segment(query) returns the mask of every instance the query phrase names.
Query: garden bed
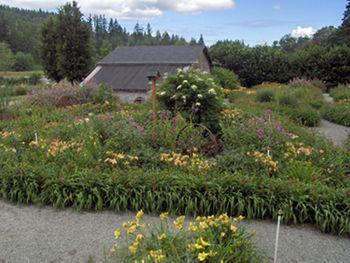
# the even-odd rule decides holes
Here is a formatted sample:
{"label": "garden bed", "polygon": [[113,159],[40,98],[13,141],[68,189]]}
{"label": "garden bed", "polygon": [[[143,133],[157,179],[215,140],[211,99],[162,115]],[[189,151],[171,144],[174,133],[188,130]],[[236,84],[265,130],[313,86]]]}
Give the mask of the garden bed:
{"label": "garden bed", "polygon": [[[255,94],[250,94],[245,91],[238,92],[234,106],[230,105],[221,111],[219,126],[222,151],[214,157],[208,157],[200,149],[209,142],[205,131],[190,123],[188,119],[161,108],[157,115],[157,122],[153,122],[149,104],[139,105],[123,105],[112,99],[103,90],[93,89],[85,95],[84,100],[70,100],[70,105],[57,104],[59,92],[70,92],[70,89],[64,89],[49,96],[51,104],[44,100],[49,91],[31,97],[29,101],[10,108],[11,113],[16,115],[17,119],[0,122],[0,146],[2,153],[0,157],[0,196],[16,202],[27,203],[41,203],[58,207],[75,207],[79,209],[112,209],[116,211],[143,210],[149,213],[168,211],[173,214],[200,215],[220,214],[226,212],[230,215],[243,215],[249,218],[276,218],[278,210],[282,209],[284,222],[289,224],[312,223],[324,232],[350,234],[350,180],[350,156],[347,150],[337,148],[292,121],[278,105],[256,102]],[[178,134],[187,127],[181,135],[180,142]]]}

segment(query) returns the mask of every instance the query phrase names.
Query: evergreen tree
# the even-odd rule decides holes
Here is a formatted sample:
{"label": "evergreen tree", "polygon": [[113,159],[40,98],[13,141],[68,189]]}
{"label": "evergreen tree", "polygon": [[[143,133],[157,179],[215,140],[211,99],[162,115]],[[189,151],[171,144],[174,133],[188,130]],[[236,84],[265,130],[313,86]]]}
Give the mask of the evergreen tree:
{"label": "evergreen tree", "polygon": [[202,34],[201,34],[199,39],[198,42],[199,45],[205,45],[204,39]]}
{"label": "evergreen tree", "polygon": [[57,19],[51,15],[44,24],[41,31],[42,37],[42,47],[41,45],[42,53],[42,63],[44,67],[44,71],[49,78],[54,80],[58,82],[63,79],[63,75],[59,68],[58,59],[58,48],[57,41],[58,37],[57,30]]}
{"label": "evergreen tree", "polygon": [[346,9],[344,13],[344,18],[343,16],[342,24],[339,29],[338,34],[338,42],[341,44],[345,44],[349,46],[350,46],[350,0],[348,0],[348,5],[347,3]]}
{"label": "evergreen tree", "polygon": [[348,1],[345,12],[344,11],[344,16],[342,22],[342,27],[350,26],[350,0],[348,0]]}
{"label": "evergreen tree", "polygon": [[77,2],[73,1],[72,4],[68,3],[59,10],[57,26],[58,42],[59,47],[58,50],[59,69],[69,82],[82,81],[88,71],[89,71],[91,63],[91,56],[89,46],[90,31],[88,25],[82,19],[83,16],[78,7]]}

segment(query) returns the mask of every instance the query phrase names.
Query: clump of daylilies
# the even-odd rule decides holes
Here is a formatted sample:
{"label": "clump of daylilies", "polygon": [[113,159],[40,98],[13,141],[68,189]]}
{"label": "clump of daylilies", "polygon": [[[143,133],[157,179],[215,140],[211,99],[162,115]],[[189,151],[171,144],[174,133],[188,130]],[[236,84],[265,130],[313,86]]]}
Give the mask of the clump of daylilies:
{"label": "clump of daylilies", "polygon": [[111,166],[128,167],[132,164],[139,160],[138,156],[130,155],[122,153],[117,153],[109,151],[106,152],[107,158],[105,158],[104,162],[111,165]]}
{"label": "clump of daylilies", "polygon": [[204,171],[208,170],[214,166],[215,166],[215,161],[206,159],[198,153],[198,149],[194,147],[191,154],[183,154],[174,152],[168,153],[161,153],[160,158],[161,161],[175,166],[187,169],[194,170]]}
{"label": "clump of daylilies", "polygon": [[255,158],[255,162],[260,164],[264,166],[266,170],[267,174],[271,174],[277,172],[278,166],[278,161],[273,160],[272,156],[271,155],[269,151],[267,154],[257,151],[253,152],[255,153],[251,153],[249,152],[246,154],[251,155]]}
{"label": "clump of daylilies", "polygon": [[168,212],[160,213],[160,221],[153,218],[157,223],[153,226],[140,223],[144,215],[142,210],[136,213],[135,221],[128,222],[123,224],[123,230],[117,229],[114,233],[115,238],[118,239],[122,236],[122,231],[127,243],[126,245],[112,245],[111,254],[119,260],[122,259],[126,262],[212,262],[253,262],[257,255],[250,239],[252,235],[245,232],[243,228],[239,226],[239,222],[243,220],[242,216],[235,218],[230,217],[226,214],[198,217],[194,221],[186,220],[185,216],[179,216],[175,220],[168,217]]}

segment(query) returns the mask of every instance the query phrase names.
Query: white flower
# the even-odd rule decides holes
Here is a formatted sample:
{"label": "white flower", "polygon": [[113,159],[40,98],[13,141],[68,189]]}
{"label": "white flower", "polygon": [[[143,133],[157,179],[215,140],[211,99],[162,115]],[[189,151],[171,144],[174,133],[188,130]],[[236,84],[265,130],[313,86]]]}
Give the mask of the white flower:
{"label": "white flower", "polygon": [[191,88],[194,92],[197,88],[197,86],[195,85],[191,85]]}
{"label": "white flower", "polygon": [[204,96],[202,94],[198,94],[197,96],[198,98],[202,98]]}
{"label": "white flower", "polygon": [[188,82],[188,80],[184,80],[182,84],[187,84]]}
{"label": "white flower", "polygon": [[195,105],[195,106],[199,106],[197,107],[201,106],[201,103],[200,102],[196,102]]}
{"label": "white flower", "polygon": [[164,96],[166,93],[167,92],[163,91],[159,93],[160,96]]}
{"label": "white flower", "polygon": [[179,87],[178,85],[176,89],[178,90],[182,88],[182,85],[179,85]]}
{"label": "white flower", "polygon": [[181,97],[185,100],[186,100],[186,96],[184,95]]}
{"label": "white flower", "polygon": [[176,100],[176,95],[177,94],[173,95],[170,99],[174,100],[175,98]]}
{"label": "white flower", "polygon": [[213,89],[209,89],[208,92],[208,94],[216,95],[216,93],[215,89],[211,88]]}

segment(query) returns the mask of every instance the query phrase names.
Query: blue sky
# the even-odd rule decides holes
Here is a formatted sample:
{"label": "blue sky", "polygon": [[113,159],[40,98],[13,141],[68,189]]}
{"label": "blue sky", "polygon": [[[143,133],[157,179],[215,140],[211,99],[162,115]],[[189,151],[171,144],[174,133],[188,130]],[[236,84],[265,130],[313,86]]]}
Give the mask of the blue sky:
{"label": "blue sky", "polygon": [[[339,26],[346,6],[346,0],[85,0],[77,1],[85,14],[92,13],[105,14],[109,17],[116,17],[121,24],[131,31],[137,21],[144,26],[150,22],[154,30],[158,29],[162,31],[166,30],[170,33],[181,35],[188,39],[194,36],[197,40],[202,32],[207,45],[211,45],[217,41],[225,39],[242,40],[251,45],[262,44],[271,44],[274,40],[278,40],[285,34],[294,32],[295,35],[309,35],[321,27],[330,25]],[[0,0],[1,4],[26,8],[41,8],[45,10],[54,10],[67,1],[61,0]]]}

